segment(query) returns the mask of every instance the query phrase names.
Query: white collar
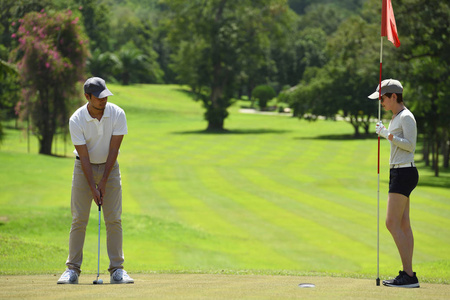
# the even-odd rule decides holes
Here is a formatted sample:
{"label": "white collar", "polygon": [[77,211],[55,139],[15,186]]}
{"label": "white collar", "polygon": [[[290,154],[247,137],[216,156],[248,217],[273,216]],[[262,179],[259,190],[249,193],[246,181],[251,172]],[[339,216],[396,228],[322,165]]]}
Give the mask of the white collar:
{"label": "white collar", "polygon": [[[84,109],[83,107],[83,111],[86,121],[89,122],[96,120],[96,118],[94,118],[90,115],[87,107],[88,105],[88,103],[86,103]],[[107,103],[105,107],[104,113],[103,114],[102,119],[105,117],[110,117],[110,113],[111,111],[109,103]]]}

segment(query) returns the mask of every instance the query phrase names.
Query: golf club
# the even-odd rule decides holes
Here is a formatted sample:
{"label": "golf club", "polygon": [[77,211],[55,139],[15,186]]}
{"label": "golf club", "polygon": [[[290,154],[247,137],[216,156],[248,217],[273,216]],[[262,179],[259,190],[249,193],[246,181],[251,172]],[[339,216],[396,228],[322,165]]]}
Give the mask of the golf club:
{"label": "golf club", "polygon": [[100,257],[100,237],[101,219],[101,205],[98,205],[99,218],[98,229],[98,264],[97,275],[97,279],[93,281],[93,284],[103,284],[103,280],[101,279],[99,279],[99,275]]}

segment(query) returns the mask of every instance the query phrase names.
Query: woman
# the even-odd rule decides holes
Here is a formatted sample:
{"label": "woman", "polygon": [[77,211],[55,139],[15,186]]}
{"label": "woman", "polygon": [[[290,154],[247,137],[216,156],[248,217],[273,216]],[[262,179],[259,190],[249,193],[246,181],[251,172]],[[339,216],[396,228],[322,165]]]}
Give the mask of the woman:
{"label": "woman", "polygon": [[[413,235],[410,223],[410,195],[413,189],[417,186],[419,175],[416,167],[414,163],[414,153],[416,145],[417,133],[416,122],[412,113],[405,107],[402,96],[403,88],[399,81],[392,79],[387,79],[382,82],[381,87],[381,104],[386,111],[390,111],[394,114],[387,130],[381,121],[377,122],[376,129],[377,134],[389,140],[391,144],[390,159],[390,176],[386,223],[386,227],[390,232],[396,244],[402,261],[403,269],[395,279],[382,281],[385,286],[410,288],[416,288],[420,287],[416,274],[413,270],[412,266],[412,262],[414,243]],[[368,97],[372,99],[379,99],[379,93],[378,89]]]}

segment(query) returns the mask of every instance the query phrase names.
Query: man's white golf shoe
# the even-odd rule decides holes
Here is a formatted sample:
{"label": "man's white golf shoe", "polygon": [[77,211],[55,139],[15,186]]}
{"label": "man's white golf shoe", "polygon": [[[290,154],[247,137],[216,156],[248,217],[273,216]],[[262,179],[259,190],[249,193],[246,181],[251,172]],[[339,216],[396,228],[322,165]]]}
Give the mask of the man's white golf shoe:
{"label": "man's white golf shoe", "polygon": [[125,270],[121,269],[116,269],[110,277],[110,283],[113,284],[119,284],[134,283],[134,279],[129,276]]}
{"label": "man's white golf shoe", "polygon": [[57,282],[57,284],[78,284],[78,275],[75,270],[70,269],[66,269]]}

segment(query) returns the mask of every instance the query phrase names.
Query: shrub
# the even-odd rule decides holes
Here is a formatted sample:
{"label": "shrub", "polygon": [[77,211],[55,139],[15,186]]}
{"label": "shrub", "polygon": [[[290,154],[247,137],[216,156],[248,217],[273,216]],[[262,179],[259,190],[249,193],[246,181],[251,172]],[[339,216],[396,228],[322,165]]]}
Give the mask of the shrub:
{"label": "shrub", "polygon": [[252,92],[252,97],[253,99],[258,101],[260,109],[265,109],[267,106],[267,102],[276,97],[276,93],[274,89],[270,86],[266,85],[260,85],[256,87],[255,87]]}

